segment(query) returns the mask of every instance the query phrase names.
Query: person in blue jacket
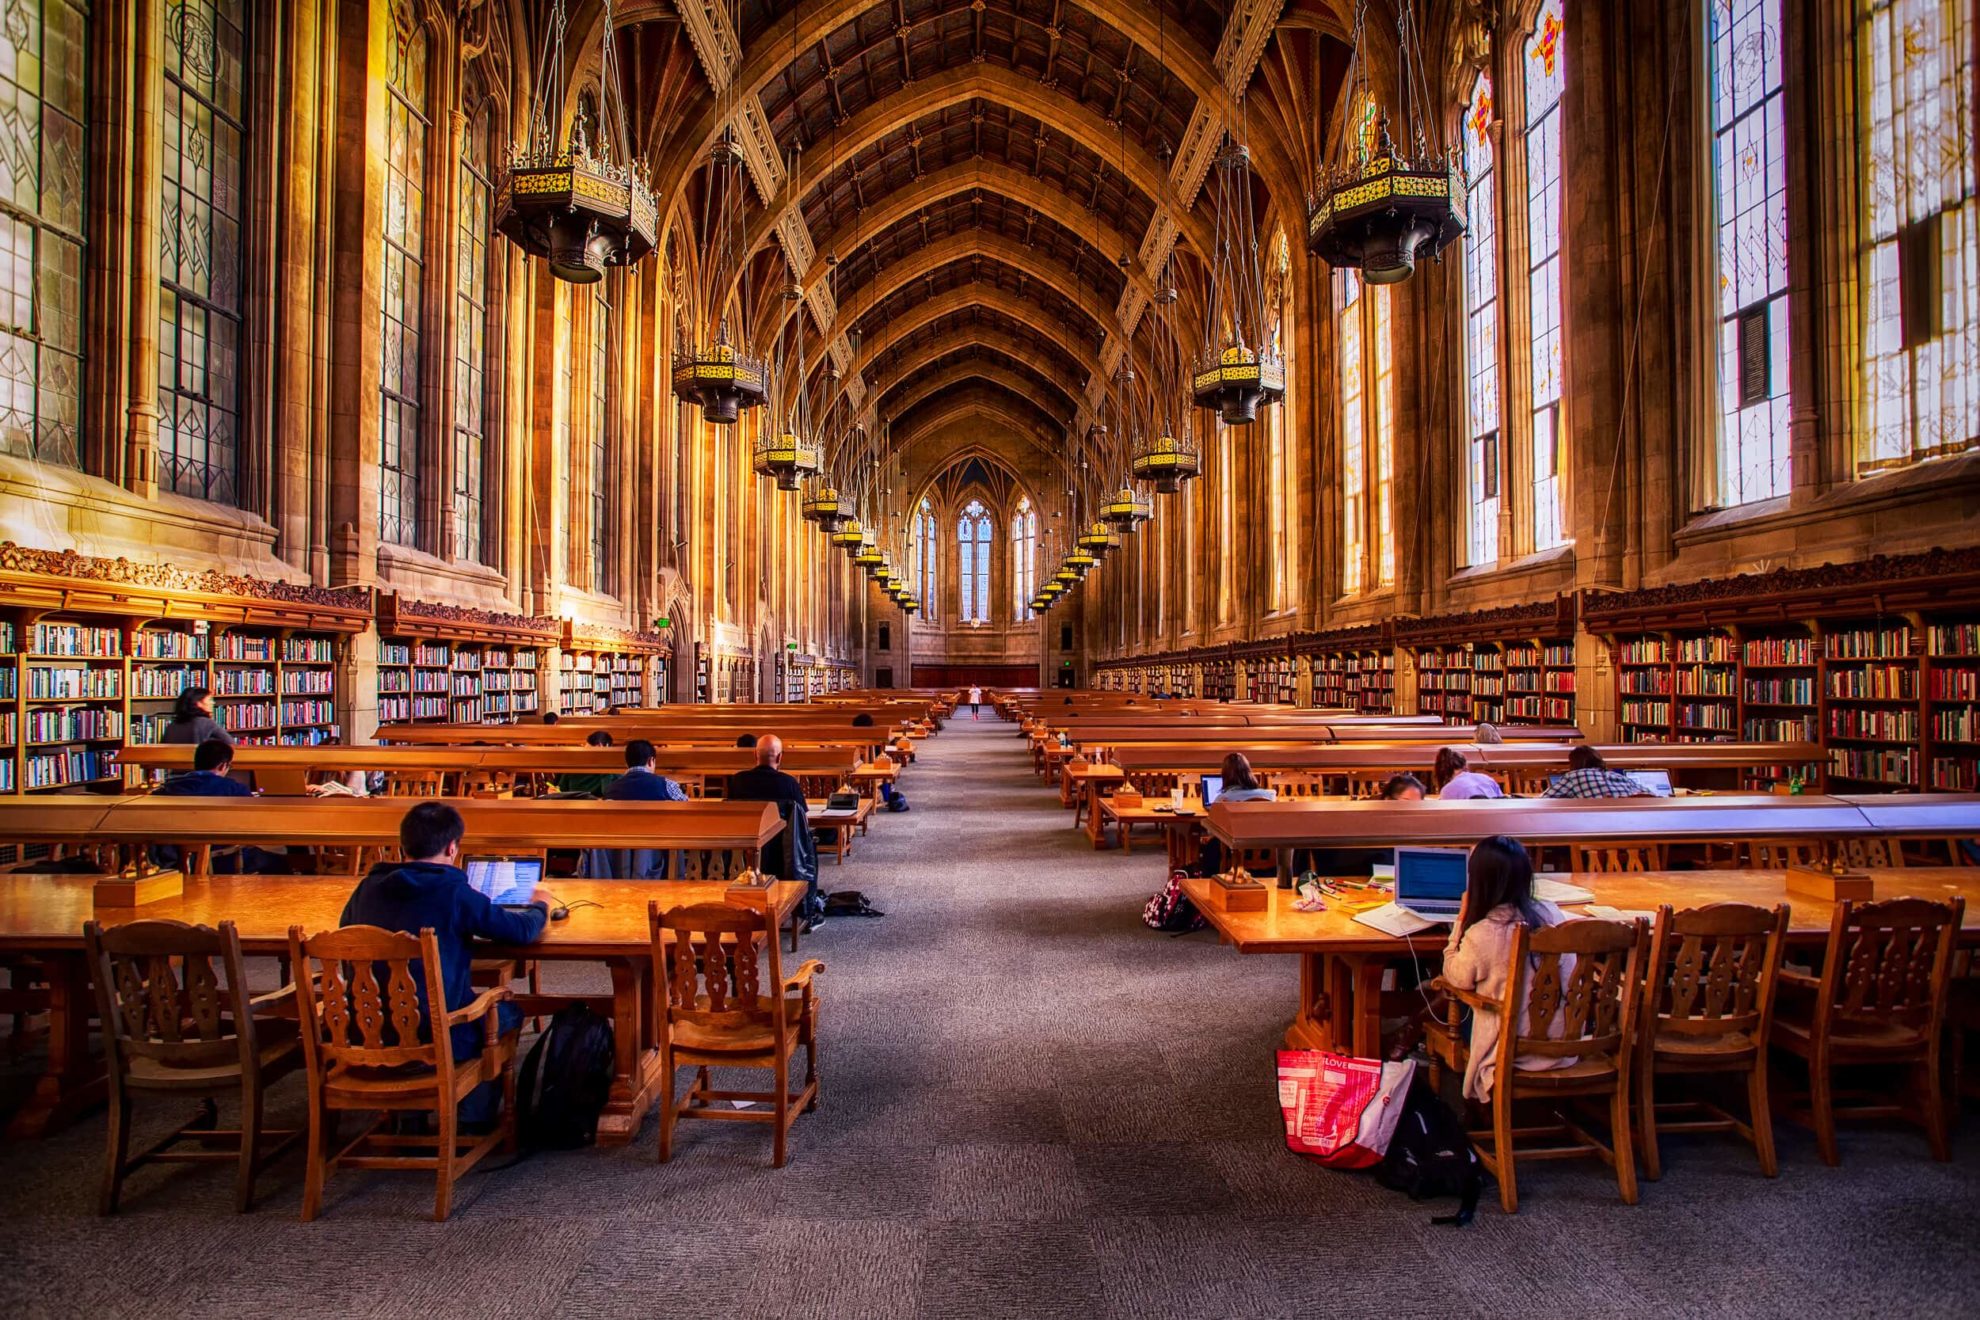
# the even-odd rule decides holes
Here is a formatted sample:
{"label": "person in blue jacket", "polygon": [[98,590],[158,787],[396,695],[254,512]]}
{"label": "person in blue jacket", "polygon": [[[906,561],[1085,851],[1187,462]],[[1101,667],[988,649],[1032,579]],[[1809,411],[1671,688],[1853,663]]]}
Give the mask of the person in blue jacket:
{"label": "person in blue jacket", "polygon": [[[254,793],[247,785],[229,777],[235,752],[232,744],[216,736],[196,745],[192,771],[166,779],[152,789],[154,797],[250,797]],[[290,869],[287,855],[250,846],[215,851],[211,864],[214,874],[288,874]],[[183,862],[183,851],[172,845],[159,845],[150,850],[155,864],[175,868]]]}
{"label": "person in blue jacket", "polygon": [[[472,1001],[471,967],[476,939],[526,946],[541,937],[549,919],[553,896],[538,886],[527,908],[503,908],[473,888],[460,864],[465,828],[460,812],[446,802],[430,801],[411,807],[400,824],[402,862],[380,862],[358,883],[341,916],[342,925],[367,925],[412,935],[431,927],[438,940],[446,1008],[454,1010]],[[492,1080],[478,1087],[462,1100],[458,1113],[462,1124],[485,1125],[496,1117],[501,1087]],[[480,1057],[485,1031],[480,1021],[455,1026],[451,1032],[454,1059],[459,1063]],[[506,1038],[520,1031],[521,1014],[510,1002],[497,1005],[499,1032]],[[427,988],[422,982],[418,988],[422,1017],[430,1024]]]}
{"label": "person in blue jacket", "polygon": [[648,739],[633,739],[626,744],[625,752],[626,772],[606,786],[603,796],[608,800],[627,801],[634,800],[687,801],[687,795],[677,782],[655,772],[658,751]]}

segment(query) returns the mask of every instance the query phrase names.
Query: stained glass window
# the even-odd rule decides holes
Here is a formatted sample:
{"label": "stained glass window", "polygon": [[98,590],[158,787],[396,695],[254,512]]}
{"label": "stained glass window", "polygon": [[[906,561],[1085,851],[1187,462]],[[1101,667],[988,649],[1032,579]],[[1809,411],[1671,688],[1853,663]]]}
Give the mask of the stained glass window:
{"label": "stained glass window", "polygon": [[67,0],[9,0],[0,14],[0,266],[5,273],[0,293],[0,449],[17,456],[74,467],[81,466],[81,363],[84,317],[83,265],[87,20],[84,8]]}
{"label": "stained glass window", "polygon": [[959,614],[963,623],[980,624],[989,623],[991,519],[981,502],[973,499],[964,508],[958,520]]}
{"label": "stained glass window", "polygon": [[1011,523],[1011,538],[1013,550],[1013,589],[1014,617],[1019,620],[1027,620],[1034,616],[1029,604],[1036,591],[1036,515],[1027,497],[1021,497]]}
{"label": "stained glass window", "polygon": [[387,542],[411,546],[417,543],[420,470],[421,411],[419,393],[424,206],[423,186],[427,145],[427,47],[423,35],[389,42],[383,260],[381,366],[380,537]]}
{"label": "stained glass window", "polygon": [[180,0],[167,10],[160,227],[159,485],[184,495],[229,504],[240,503],[238,383],[243,255],[241,228],[245,88],[243,10],[239,0]]}
{"label": "stained glass window", "polygon": [[1363,335],[1361,309],[1361,282],[1356,271],[1344,268],[1336,273],[1336,310],[1341,411],[1342,593],[1349,596],[1363,590],[1366,516],[1366,488]]}
{"label": "stained glass window", "polygon": [[472,124],[465,136],[460,168],[460,193],[455,380],[455,445],[453,483],[456,558],[478,562],[484,561],[483,497],[485,453],[485,389],[489,212],[491,193],[488,142],[489,126],[485,115]]}
{"label": "stained glass window", "polygon": [[1269,602],[1274,611],[1289,607],[1289,592],[1293,577],[1289,511],[1297,499],[1297,491],[1288,474],[1286,446],[1286,418],[1292,415],[1295,359],[1293,338],[1294,316],[1289,242],[1283,230],[1277,233],[1273,247],[1273,289],[1268,292],[1267,308],[1274,316],[1273,334],[1280,359],[1286,366],[1287,392],[1283,406],[1266,409],[1261,419],[1266,429],[1267,474],[1266,503],[1270,554]]}
{"label": "stained glass window", "polygon": [[920,503],[917,521],[917,539],[918,545],[916,594],[920,600],[922,617],[932,620],[936,616],[939,597],[937,569],[937,524],[930,502],[925,497]]}
{"label": "stained glass window", "polygon": [[1500,383],[1497,335],[1499,307],[1495,155],[1492,132],[1497,111],[1489,74],[1479,74],[1462,122],[1467,178],[1467,215],[1469,222],[1463,245],[1466,305],[1467,467],[1467,565],[1493,564],[1498,558],[1499,487]]}
{"label": "stained glass window", "polygon": [[591,589],[599,593],[611,593],[615,586],[611,507],[612,480],[607,409],[609,350],[609,308],[599,283],[588,300],[590,308],[587,426],[590,507]]}
{"label": "stained glass window", "polygon": [[1373,426],[1370,455],[1373,477],[1372,537],[1374,565],[1377,585],[1393,585],[1396,574],[1396,545],[1394,519],[1395,426],[1394,360],[1390,290],[1385,286],[1370,290],[1370,336],[1372,343],[1371,387]]}
{"label": "stained glass window", "polygon": [[1566,80],[1562,0],[1545,0],[1525,50],[1527,189],[1529,259],[1532,430],[1531,439],[1534,548],[1548,549],[1564,542],[1563,508],[1564,428],[1562,413],[1563,373],[1563,330],[1561,258],[1562,188],[1562,96]]}
{"label": "stained glass window", "polygon": [[1980,447],[1980,199],[1974,123],[1976,0],[1864,0],[1857,38],[1864,138],[1860,146],[1864,227],[1864,434],[1859,468],[1876,471]]}

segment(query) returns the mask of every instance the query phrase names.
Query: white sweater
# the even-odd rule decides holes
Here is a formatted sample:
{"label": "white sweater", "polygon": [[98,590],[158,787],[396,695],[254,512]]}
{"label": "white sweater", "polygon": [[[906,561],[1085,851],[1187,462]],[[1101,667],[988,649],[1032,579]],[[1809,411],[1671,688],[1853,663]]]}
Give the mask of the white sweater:
{"label": "white sweater", "polygon": [[[1487,999],[1502,1001],[1506,993],[1514,939],[1519,921],[1518,908],[1506,903],[1494,909],[1463,934],[1454,929],[1445,953],[1442,976],[1447,983]],[[1465,1096],[1482,1104],[1490,1101],[1502,1028],[1501,1016],[1497,1011],[1474,1009],[1463,1089]],[[1529,1057],[1516,1058],[1515,1064],[1524,1070],[1548,1070],[1571,1066],[1575,1058]],[[1545,901],[1535,901],[1543,925],[1552,927],[1569,919],[1559,908]],[[1560,974],[1564,983],[1572,973],[1576,962],[1572,954],[1562,957]],[[1522,1006],[1521,1033],[1529,1031]]]}

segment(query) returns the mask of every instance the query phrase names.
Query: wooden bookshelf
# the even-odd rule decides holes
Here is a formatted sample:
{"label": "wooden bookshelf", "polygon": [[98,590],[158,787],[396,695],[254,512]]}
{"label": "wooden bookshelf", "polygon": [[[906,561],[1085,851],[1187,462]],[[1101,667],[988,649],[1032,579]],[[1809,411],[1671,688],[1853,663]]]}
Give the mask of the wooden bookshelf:
{"label": "wooden bookshelf", "polygon": [[1558,595],[1549,601],[1477,611],[1397,620],[1395,627],[1397,643],[1413,651],[1418,671],[1416,714],[1438,714],[1451,723],[1477,722],[1510,725],[1574,725],[1576,721],[1576,599]]}
{"label": "wooden bookshelf", "polygon": [[434,604],[388,595],[380,599],[378,616],[380,638],[376,696],[379,723],[510,723],[537,714],[542,706],[541,679],[546,651],[559,645],[563,628],[558,620]]}
{"label": "wooden bookshelf", "polygon": [[[565,623],[557,681],[558,710],[566,714],[606,713],[620,707],[649,707],[662,703],[666,689],[666,665],[671,651],[659,634],[592,627],[584,628]],[[697,688],[703,675],[697,670]]]}
{"label": "wooden bookshelf", "polygon": [[1980,790],[1980,620],[1928,620],[1926,624],[1926,735],[1927,786],[1933,789],[1971,792]]}
{"label": "wooden bookshelf", "polygon": [[1472,719],[1474,668],[1474,648],[1468,644],[1418,648],[1414,653],[1417,678],[1417,714],[1438,714],[1447,724],[1466,723]]}

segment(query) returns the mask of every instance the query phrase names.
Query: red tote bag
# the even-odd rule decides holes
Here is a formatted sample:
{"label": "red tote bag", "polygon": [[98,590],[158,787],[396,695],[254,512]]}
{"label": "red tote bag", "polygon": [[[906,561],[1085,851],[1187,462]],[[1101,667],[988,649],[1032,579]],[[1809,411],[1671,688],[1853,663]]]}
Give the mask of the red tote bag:
{"label": "red tote bag", "polygon": [[1367,1168],[1381,1161],[1399,1120],[1415,1066],[1414,1060],[1384,1062],[1318,1050],[1281,1050],[1277,1052],[1277,1080],[1288,1148],[1333,1168]]}

